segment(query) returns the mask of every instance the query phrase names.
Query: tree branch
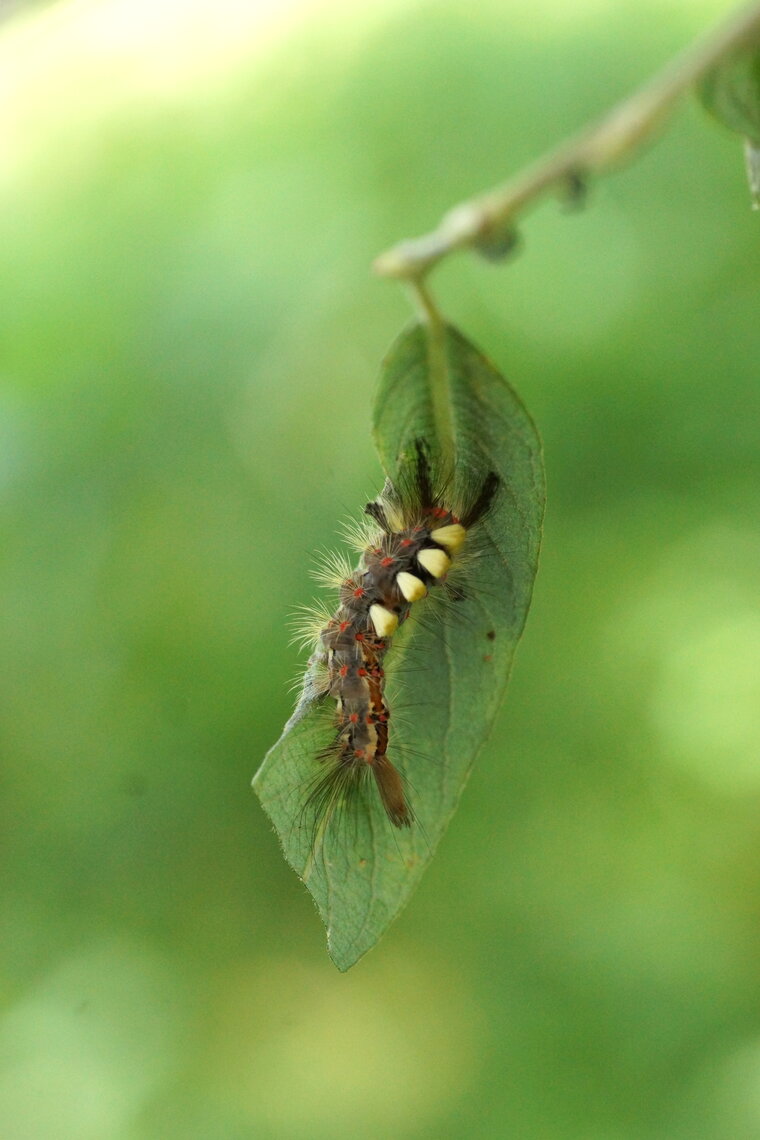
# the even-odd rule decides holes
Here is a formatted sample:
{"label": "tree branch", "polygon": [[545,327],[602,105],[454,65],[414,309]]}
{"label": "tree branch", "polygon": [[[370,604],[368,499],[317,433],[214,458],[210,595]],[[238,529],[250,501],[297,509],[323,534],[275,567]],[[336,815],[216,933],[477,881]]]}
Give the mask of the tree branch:
{"label": "tree branch", "polygon": [[482,245],[509,234],[514,217],[528,204],[552,188],[572,189],[589,175],[601,172],[631,155],[657,129],[680,96],[724,59],[760,41],[760,2],[756,1],[738,10],[723,24],[680,53],[655,76],[596,123],[589,126],[503,184],[452,208],[430,234],[401,242],[376,258],[373,270],[383,276],[419,281],[447,254],[464,247]]}

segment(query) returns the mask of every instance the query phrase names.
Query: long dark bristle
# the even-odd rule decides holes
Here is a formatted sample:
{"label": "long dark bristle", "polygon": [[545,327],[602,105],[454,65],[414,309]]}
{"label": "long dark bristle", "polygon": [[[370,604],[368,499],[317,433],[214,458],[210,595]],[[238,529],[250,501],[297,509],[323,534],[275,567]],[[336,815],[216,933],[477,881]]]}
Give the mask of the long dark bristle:
{"label": "long dark bristle", "polygon": [[302,826],[308,822],[311,829],[310,848],[315,849],[320,829],[339,819],[360,792],[367,779],[367,766],[343,762],[338,745],[322,750],[320,757],[326,767],[311,784],[311,788],[300,812],[300,819]]}
{"label": "long dark bristle", "polygon": [[377,756],[372,766],[373,773],[386,814],[393,825],[398,828],[410,827],[414,821],[414,815],[406,798],[400,773],[385,755]]}
{"label": "long dark bristle", "polygon": [[490,472],[487,476],[473,502],[467,506],[461,519],[462,525],[468,529],[485,517],[491,507],[500,483],[499,476],[494,472]]}
{"label": "long dark bristle", "polygon": [[416,483],[420,506],[423,508],[433,506],[436,500],[432,485],[430,460],[424,440],[418,437],[415,441],[416,460],[415,469]]}
{"label": "long dark bristle", "polygon": [[366,504],[365,509],[365,513],[374,519],[386,534],[392,533],[385,509],[381,503],[375,500]]}

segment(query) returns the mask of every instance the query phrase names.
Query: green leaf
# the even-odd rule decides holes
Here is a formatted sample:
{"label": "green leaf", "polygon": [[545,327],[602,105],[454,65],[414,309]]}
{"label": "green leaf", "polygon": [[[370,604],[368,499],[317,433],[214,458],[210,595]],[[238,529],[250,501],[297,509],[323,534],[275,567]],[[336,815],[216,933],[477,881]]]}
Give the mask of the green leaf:
{"label": "green leaf", "polygon": [[544,501],[544,479],[540,443],[535,427],[516,394],[490,362],[450,325],[415,324],[399,337],[384,363],[375,408],[375,439],[386,474],[395,478],[401,457],[422,436],[437,459],[454,463],[455,483],[464,473],[476,482],[493,470],[501,477],[501,491],[482,529],[479,553],[467,571],[466,596],[444,615],[436,614],[433,597],[416,604],[409,619],[400,628],[386,657],[387,697],[392,713],[389,755],[408,777],[417,824],[399,832],[389,824],[370,786],[339,825],[335,819],[315,841],[315,821],[303,817],[304,789],[319,771],[318,752],[334,738],[334,700],[315,699],[308,674],[300,704],[256,776],[254,786],[281,839],[286,858],[306,884],[327,927],[329,953],[339,969],[346,970],[376,943],[410,897],[454,812],[476,756],[489,733],[502,699],[516,646],[525,623],[537,566]]}
{"label": "green leaf", "polygon": [[699,86],[700,97],[706,109],[725,125],[748,139],[756,146],[760,146],[760,45],[752,50],[743,52],[723,62],[703,79]]}

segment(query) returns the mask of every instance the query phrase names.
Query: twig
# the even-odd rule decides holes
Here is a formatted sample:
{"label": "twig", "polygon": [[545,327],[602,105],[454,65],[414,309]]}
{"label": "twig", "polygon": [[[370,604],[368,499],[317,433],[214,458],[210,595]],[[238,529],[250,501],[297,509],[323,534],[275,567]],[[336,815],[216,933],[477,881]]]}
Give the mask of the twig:
{"label": "twig", "polygon": [[503,184],[454,207],[442,219],[437,228],[429,234],[401,242],[376,258],[373,269],[382,276],[420,281],[441,258],[459,248],[481,244],[509,233],[513,219],[525,206],[554,186],[573,189],[589,175],[600,172],[630,155],[659,126],[679,97],[690,87],[724,59],[760,40],[760,2],[756,1],[738,10],[722,25],[680,53],[639,90],[612,109],[605,117],[565,142]]}

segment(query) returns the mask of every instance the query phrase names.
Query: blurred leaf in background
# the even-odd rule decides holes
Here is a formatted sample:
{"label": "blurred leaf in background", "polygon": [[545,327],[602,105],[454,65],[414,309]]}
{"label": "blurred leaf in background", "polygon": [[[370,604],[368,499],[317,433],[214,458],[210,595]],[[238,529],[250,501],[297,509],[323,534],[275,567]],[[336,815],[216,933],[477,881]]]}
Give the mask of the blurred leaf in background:
{"label": "blurred leaf in background", "polygon": [[368,275],[371,258],[396,238],[423,230],[456,200],[501,178],[604,109],[729,8],[716,0],[662,5],[388,0],[363,8],[336,0],[280,4],[100,1],[21,12],[0,28],[0,525],[2,823],[0,1117],[3,1140],[149,1140],[502,1137],[530,1140],[755,1140],[760,1130],[760,747],[758,233],[728,135],[715,130],[695,103],[636,165],[595,187],[589,210],[568,217],[548,202],[524,224],[522,255],[503,268],[456,258],[436,278],[443,310],[503,367],[538,419],[547,457],[549,500],[541,574],[507,704],[426,880],[388,938],[347,978],[324,955],[321,925],[249,789],[250,776],[290,710],[287,613],[310,595],[309,560],[379,481],[369,430],[372,388],[383,349],[409,314],[402,294]]}

